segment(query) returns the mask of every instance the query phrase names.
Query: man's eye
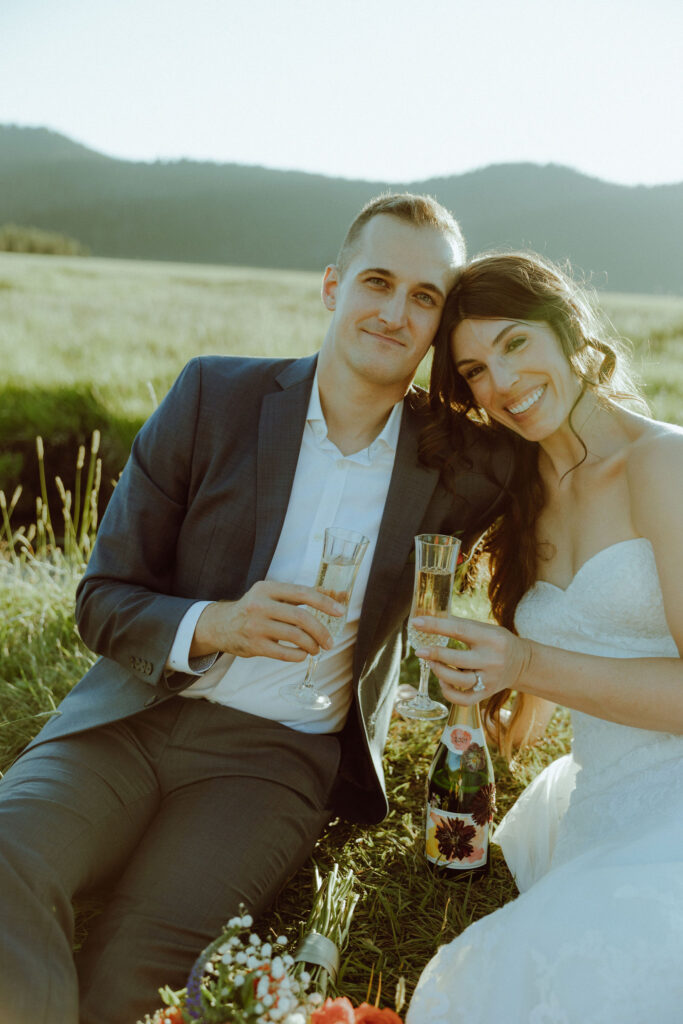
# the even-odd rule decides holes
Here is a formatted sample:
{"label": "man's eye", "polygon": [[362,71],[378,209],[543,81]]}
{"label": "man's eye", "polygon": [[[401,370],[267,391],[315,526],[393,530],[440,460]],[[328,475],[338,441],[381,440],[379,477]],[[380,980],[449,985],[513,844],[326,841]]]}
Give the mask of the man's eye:
{"label": "man's eye", "polygon": [[378,277],[373,277],[366,279],[366,282],[374,287],[386,287],[387,282],[383,279]]}

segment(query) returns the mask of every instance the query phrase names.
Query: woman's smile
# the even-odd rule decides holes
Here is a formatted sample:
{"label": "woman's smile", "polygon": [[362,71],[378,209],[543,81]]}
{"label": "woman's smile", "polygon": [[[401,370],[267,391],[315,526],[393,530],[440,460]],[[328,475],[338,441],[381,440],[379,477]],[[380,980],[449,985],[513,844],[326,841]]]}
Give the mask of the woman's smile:
{"label": "woman's smile", "polygon": [[506,411],[514,416],[519,416],[525,413],[530,409],[537,404],[545,392],[547,385],[543,385],[536,388],[532,391],[528,393],[519,401],[514,404],[509,404],[505,407]]}

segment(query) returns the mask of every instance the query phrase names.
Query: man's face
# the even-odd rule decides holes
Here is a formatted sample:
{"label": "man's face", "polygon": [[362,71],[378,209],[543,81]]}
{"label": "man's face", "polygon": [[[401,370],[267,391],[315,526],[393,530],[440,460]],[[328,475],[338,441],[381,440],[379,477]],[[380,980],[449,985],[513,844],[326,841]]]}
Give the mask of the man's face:
{"label": "man's face", "polygon": [[459,258],[453,243],[445,234],[431,227],[417,227],[392,215],[381,214],[370,220],[363,228],[346,269],[341,275],[336,267],[327,267],[323,283],[323,301],[334,316],[324,344],[325,355],[333,369],[344,370],[372,385],[405,393],[438,328],[445,298],[455,279]]}

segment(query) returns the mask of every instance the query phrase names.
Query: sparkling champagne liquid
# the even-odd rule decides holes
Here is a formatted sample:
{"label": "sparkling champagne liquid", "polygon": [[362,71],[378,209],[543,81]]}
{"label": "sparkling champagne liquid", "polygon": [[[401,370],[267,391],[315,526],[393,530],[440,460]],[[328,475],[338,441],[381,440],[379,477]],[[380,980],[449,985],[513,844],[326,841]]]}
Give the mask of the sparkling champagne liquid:
{"label": "sparkling champagne liquid", "polygon": [[422,632],[414,628],[411,623],[413,617],[422,616],[442,616],[449,612],[453,579],[453,574],[446,569],[428,569],[418,571],[411,615],[408,626],[408,642],[413,648],[421,646],[447,646],[448,638],[438,634]]}
{"label": "sparkling champagne liquid", "polygon": [[341,633],[345,624],[349,601],[357,567],[357,563],[336,559],[328,561],[322,560],[315,585],[316,589],[330,597],[345,608],[343,616],[334,616],[312,608],[313,614],[328,630],[334,639]]}

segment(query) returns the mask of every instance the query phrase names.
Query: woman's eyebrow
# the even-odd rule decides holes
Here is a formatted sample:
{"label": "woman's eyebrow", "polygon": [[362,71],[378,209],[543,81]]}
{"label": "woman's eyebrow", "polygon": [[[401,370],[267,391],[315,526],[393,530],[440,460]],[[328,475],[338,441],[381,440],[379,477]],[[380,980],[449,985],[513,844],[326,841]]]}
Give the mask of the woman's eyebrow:
{"label": "woman's eyebrow", "polygon": [[[494,337],[491,348],[496,346],[501,341],[508,331],[517,326],[519,322],[515,321],[516,322],[509,323]],[[469,358],[465,358],[457,361],[455,365],[457,367],[469,363],[475,363],[480,360]]]}

